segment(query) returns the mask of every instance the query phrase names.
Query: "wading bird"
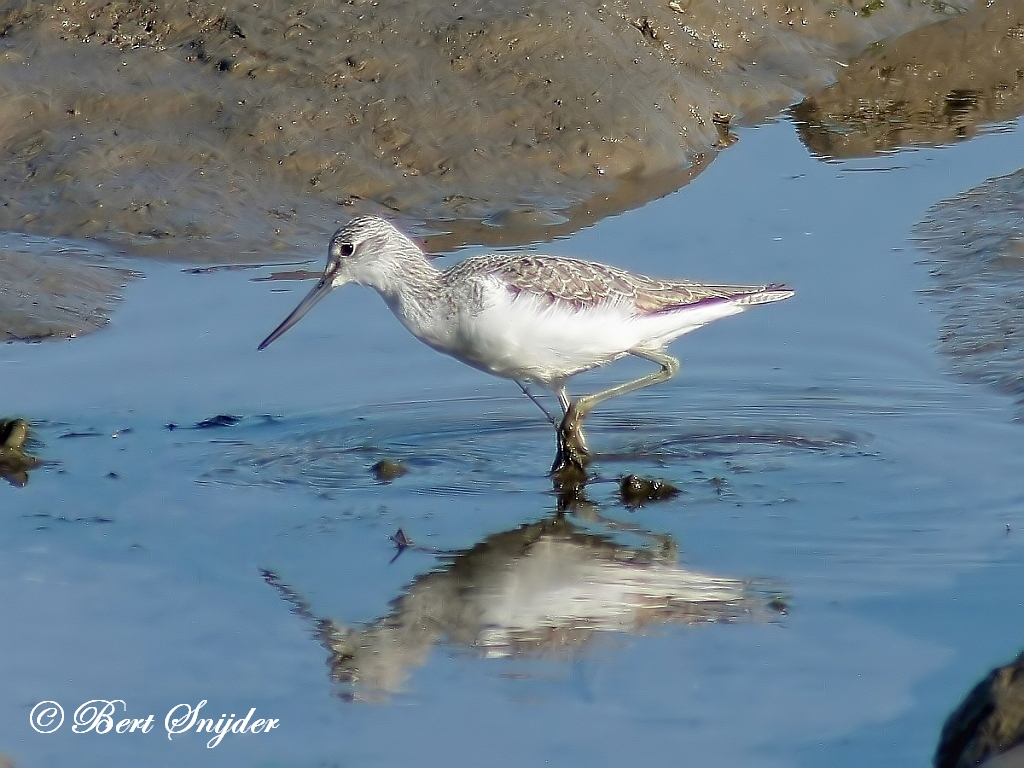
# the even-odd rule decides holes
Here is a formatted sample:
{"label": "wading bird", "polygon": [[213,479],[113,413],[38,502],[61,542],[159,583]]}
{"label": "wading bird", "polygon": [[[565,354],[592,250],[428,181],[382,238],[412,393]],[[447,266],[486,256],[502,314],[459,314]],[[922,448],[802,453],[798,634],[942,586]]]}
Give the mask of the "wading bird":
{"label": "wading bird", "polygon": [[[282,323],[258,346],[261,351],[282,335],[333,289],[352,282],[373,288],[412,335],[437,350],[488,373],[513,380],[544,410],[527,388],[527,383],[538,384],[556,393],[563,415],[558,427],[558,454],[551,472],[585,468],[589,454],[582,428],[583,418],[600,402],[667,380],[679,371],[679,362],[664,351],[669,342],[712,321],[757,305],[788,299],[794,292],[782,285],[731,286],[652,278],[598,263],[569,258],[528,254],[497,254],[472,257],[443,271],[434,267],[421,249],[387,220],[372,216],[359,216],[337,231],[331,239],[325,271],[311,291]],[[658,364],[658,371],[596,393],[571,399],[565,385],[573,375],[610,363],[629,354]]]}

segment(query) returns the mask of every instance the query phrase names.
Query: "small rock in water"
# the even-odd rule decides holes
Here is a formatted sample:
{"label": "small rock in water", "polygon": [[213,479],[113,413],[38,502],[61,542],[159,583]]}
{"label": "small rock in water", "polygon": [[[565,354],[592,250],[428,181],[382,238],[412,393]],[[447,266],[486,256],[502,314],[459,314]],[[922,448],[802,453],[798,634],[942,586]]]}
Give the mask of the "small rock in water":
{"label": "small rock in water", "polygon": [[26,444],[29,433],[28,423],[22,419],[0,420],[0,476],[16,487],[22,487],[27,484],[29,471],[40,464],[38,459],[26,453]]}
{"label": "small rock in water", "polygon": [[649,502],[672,498],[680,493],[679,489],[666,481],[650,478],[646,478],[631,474],[622,478],[620,482],[620,493],[623,503],[630,507],[638,508]]}
{"label": "small rock in water", "polygon": [[385,459],[378,462],[371,467],[371,471],[379,482],[384,483],[388,483],[406,474],[408,470],[404,465],[399,462]]}
{"label": "small rock in water", "polygon": [[942,729],[933,762],[935,768],[962,768],[966,766],[988,765],[1012,768],[1021,765],[1024,749],[1024,652],[1013,661],[993,670],[969,692],[961,703],[948,718]]}

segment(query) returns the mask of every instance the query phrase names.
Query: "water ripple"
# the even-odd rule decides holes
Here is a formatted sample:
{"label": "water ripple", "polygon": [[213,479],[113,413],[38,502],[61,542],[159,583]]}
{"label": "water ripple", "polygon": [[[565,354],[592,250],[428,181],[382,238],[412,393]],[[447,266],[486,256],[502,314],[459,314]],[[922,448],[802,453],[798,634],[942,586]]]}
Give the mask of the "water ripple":
{"label": "water ripple", "polygon": [[[456,497],[496,492],[516,492],[542,485],[554,451],[554,430],[524,400],[468,398],[404,403],[343,411],[284,417],[248,418],[231,429],[230,439],[208,441],[215,449],[199,479],[201,483],[278,488],[304,486],[321,493],[372,487],[380,482],[370,469],[382,459],[401,463],[409,472],[396,482],[414,492]],[[716,471],[723,460],[731,460],[733,468],[759,460],[782,461],[800,454],[863,455],[871,436],[845,427],[844,403],[817,399],[818,405],[841,413],[796,418],[789,404],[782,408],[767,404],[736,410],[728,402],[701,404],[699,417],[668,408],[660,396],[634,399],[635,410],[625,415],[615,411],[593,414],[588,431],[599,467],[632,461],[655,469],[677,464],[698,472]]]}

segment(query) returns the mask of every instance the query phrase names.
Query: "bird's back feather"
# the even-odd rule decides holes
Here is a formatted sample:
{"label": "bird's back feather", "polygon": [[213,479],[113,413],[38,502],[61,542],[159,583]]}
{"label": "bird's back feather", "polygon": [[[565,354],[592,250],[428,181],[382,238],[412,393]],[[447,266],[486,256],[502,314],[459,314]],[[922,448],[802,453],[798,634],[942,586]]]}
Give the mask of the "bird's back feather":
{"label": "bird's back feather", "polygon": [[789,289],[779,285],[755,285],[743,286],[699,283],[695,281],[656,279],[603,264],[568,258],[531,255],[519,256],[488,255],[470,258],[446,271],[445,278],[452,283],[476,276],[493,276],[500,280],[511,294],[527,293],[552,302],[566,303],[580,309],[600,304],[619,303],[632,306],[637,313],[646,314],[670,311],[707,302],[732,301],[744,306],[778,301],[793,295]]}

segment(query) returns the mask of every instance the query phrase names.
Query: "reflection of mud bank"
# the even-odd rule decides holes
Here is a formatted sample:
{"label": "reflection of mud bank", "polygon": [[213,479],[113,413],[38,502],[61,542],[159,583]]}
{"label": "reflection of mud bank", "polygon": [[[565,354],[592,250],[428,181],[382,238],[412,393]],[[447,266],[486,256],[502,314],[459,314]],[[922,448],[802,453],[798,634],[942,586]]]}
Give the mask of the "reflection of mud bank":
{"label": "reflection of mud bank", "polygon": [[354,686],[359,695],[399,691],[413,668],[424,664],[435,643],[446,642],[468,647],[487,657],[528,656],[561,653],[606,632],[640,632],[647,627],[668,622],[689,624],[770,618],[783,608],[782,600],[761,595],[749,582],[697,573],[678,567],[674,544],[667,540],[653,547],[629,548],[601,535],[587,533],[561,516],[490,536],[472,548],[454,555],[442,568],[419,577],[392,604],[388,615],[359,629],[348,629],[314,615],[306,602],[272,573],[263,574],[300,615],[315,622],[317,637],[329,652],[333,679]]}
{"label": "reflection of mud bank", "polygon": [[939,144],[973,136],[983,124],[1014,119],[1024,111],[1024,6],[1017,0],[995,0],[991,3],[981,3],[963,16],[908,33],[900,38],[881,44],[847,68],[841,70],[836,84],[812,95],[792,110],[804,142],[814,153],[828,157],[855,157],[912,144]]}
{"label": "reflection of mud bank", "polygon": [[915,235],[921,247],[931,254],[929,261],[938,286],[930,295],[944,313],[940,341],[943,351],[950,356],[958,370],[968,376],[994,386],[1016,398],[1024,406],[1024,175],[1024,170],[992,180],[955,198],[939,203],[916,228]]}
{"label": "reflection of mud bank", "polygon": [[74,337],[94,331],[106,324],[122,290],[135,273],[109,265],[109,259],[95,248],[79,243],[0,232],[0,341]]}
{"label": "reflection of mud bank", "polygon": [[[452,218],[536,225],[535,211],[586,209],[586,201],[616,192],[617,181],[679,170],[713,149],[720,136],[711,117],[717,112],[755,120],[832,79],[837,59],[847,58],[872,41],[934,21],[951,12],[947,3],[777,2],[752,7],[744,1],[683,0],[654,4],[639,0],[443,3],[390,0],[368,3],[135,2],[124,0],[55,4],[26,0],[0,12],[0,141],[6,150],[0,168],[0,227],[54,235],[97,236],[198,261],[299,246],[320,250],[324,236],[351,210],[383,208],[435,223]],[[203,243],[189,251],[167,242],[182,237]],[[635,183],[638,200],[617,203],[628,208],[651,193]]]}

